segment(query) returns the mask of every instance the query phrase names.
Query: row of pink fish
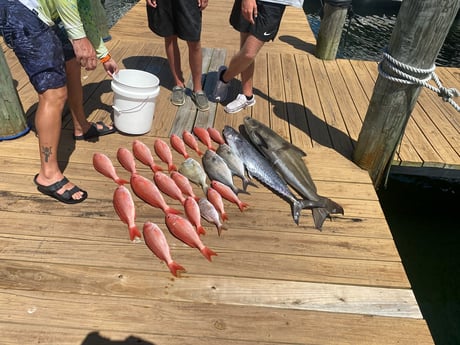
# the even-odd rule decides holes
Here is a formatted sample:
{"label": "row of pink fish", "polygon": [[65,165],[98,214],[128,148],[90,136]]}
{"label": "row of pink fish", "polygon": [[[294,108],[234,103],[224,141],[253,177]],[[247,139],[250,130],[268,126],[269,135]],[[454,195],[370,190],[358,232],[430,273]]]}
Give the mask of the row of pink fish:
{"label": "row of pink fish", "polygon": [[[136,213],[133,199],[129,190],[123,185],[130,183],[134,193],[145,202],[156,208],[160,208],[165,213],[165,223],[169,231],[177,238],[189,246],[198,249],[211,262],[211,256],[218,255],[203,244],[199,236],[206,233],[201,223],[201,217],[216,225],[219,235],[224,227],[219,218],[219,212],[223,221],[229,219],[224,209],[221,193],[227,199],[238,205],[241,211],[248,205],[241,202],[237,196],[233,196],[226,191],[226,186],[212,180],[211,186],[207,191],[207,198],[200,198],[196,196],[188,179],[177,171],[177,167],[173,163],[171,149],[162,139],[156,139],[154,143],[154,149],[159,158],[168,165],[169,176],[162,172],[162,167],[156,164],[148,146],[138,140],[134,141],[132,147],[133,153],[125,148],[119,148],[117,152],[117,159],[124,168],[131,173],[130,181],[124,180],[118,176],[111,161],[105,154],[97,153],[93,154],[93,165],[98,172],[111,179],[119,185],[114,192],[113,201],[115,210],[121,220],[128,225],[129,233],[131,241],[140,241],[142,236],[135,223]],[[149,249],[161,260],[165,262],[173,275],[178,276],[179,272],[186,271],[183,267],[172,260],[168,243],[161,229],[155,224],[151,222],[146,222],[143,227],[144,240]],[[184,131],[183,140],[175,134],[170,137],[171,146],[186,158],[190,157],[185,148],[185,143],[199,155],[203,155],[195,138],[190,132]],[[211,139],[218,143],[224,143],[223,139],[219,132],[213,128],[204,129],[197,127],[193,132],[207,148],[216,151],[212,146]],[[134,157],[151,168],[154,173],[154,182],[138,174]],[[161,192],[177,200],[183,205],[186,217],[180,216],[180,211],[169,206],[164,199]]]}

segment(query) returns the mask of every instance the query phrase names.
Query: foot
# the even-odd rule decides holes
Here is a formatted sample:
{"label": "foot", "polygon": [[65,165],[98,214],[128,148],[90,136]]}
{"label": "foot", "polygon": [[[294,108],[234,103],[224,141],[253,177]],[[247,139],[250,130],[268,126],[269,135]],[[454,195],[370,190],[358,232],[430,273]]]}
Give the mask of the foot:
{"label": "foot", "polygon": [[38,174],[34,178],[34,182],[37,186],[38,190],[45,195],[50,196],[64,203],[69,204],[74,204],[79,203],[83,201],[87,198],[87,192],[81,189],[69,181],[66,177],[62,176],[60,180],[52,182],[48,180],[43,178]]}
{"label": "foot", "polygon": [[227,68],[226,66],[220,66],[218,72],[218,79],[216,83],[213,91],[210,97],[212,101],[221,103],[225,101],[227,97],[229,86],[230,88],[230,83],[228,82],[224,82],[221,78],[222,76],[225,72]]}
{"label": "foot", "polygon": [[249,99],[243,94],[239,94],[236,98],[236,99],[229,103],[224,109],[227,113],[236,113],[248,107],[253,106],[256,102],[254,95]]}
{"label": "foot", "polygon": [[170,100],[172,104],[176,106],[180,106],[184,104],[185,102],[185,88],[180,86],[174,86],[172,90],[172,92]]}
{"label": "foot", "polygon": [[192,93],[191,98],[192,100],[200,111],[205,111],[209,109],[209,104],[208,99],[206,95],[203,91],[197,91]]}
{"label": "foot", "polygon": [[74,139],[77,140],[87,140],[96,138],[116,132],[116,129],[111,125],[106,125],[103,121],[99,121],[94,123],[90,123],[90,127],[89,128],[85,133],[77,135],[78,134],[74,134]]}

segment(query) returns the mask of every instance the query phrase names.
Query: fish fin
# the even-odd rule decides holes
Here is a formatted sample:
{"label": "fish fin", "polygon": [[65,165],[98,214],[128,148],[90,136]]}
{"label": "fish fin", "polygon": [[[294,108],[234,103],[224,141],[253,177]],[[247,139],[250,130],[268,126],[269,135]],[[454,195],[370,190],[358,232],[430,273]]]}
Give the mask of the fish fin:
{"label": "fish fin", "polygon": [[294,201],[291,205],[291,210],[294,221],[298,226],[299,224],[300,214],[301,210],[303,207],[303,205],[301,201]]}
{"label": "fish fin", "polygon": [[330,199],[326,198],[326,204],[325,206],[330,214],[344,214],[344,211],[342,206],[335,202]]}
{"label": "fish fin", "polygon": [[203,226],[197,226],[196,229],[198,234],[201,235],[205,235],[206,233],[206,232]]}
{"label": "fish fin", "polygon": [[321,230],[322,228],[322,226],[326,218],[330,218],[329,214],[330,214],[328,210],[325,208],[316,208],[312,209],[312,214],[315,226],[316,229]]}
{"label": "fish fin", "polygon": [[250,138],[253,139],[257,139],[255,144],[265,148],[268,149],[268,145],[265,140],[258,132],[254,132],[254,134],[256,138]]}
{"label": "fish fin", "polygon": [[207,247],[203,247],[200,251],[206,258],[208,261],[212,261],[211,258],[212,255],[217,256],[217,253],[216,253],[209,248]]}
{"label": "fish fin", "polygon": [[224,211],[221,215],[222,221],[227,221],[229,219],[227,213],[225,212]]}
{"label": "fish fin", "polygon": [[242,177],[243,189],[245,192],[250,184],[252,186],[258,188],[258,185],[256,184],[252,181],[244,177],[243,179]]}
{"label": "fish fin", "polygon": [[182,272],[186,272],[185,268],[180,265],[174,261],[173,261],[168,264],[168,267],[171,273],[176,277],[180,277],[180,273]]}
{"label": "fish fin", "polygon": [[138,226],[134,226],[136,225],[129,227],[129,231],[130,239],[132,242],[137,242],[136,238],[141,240],[142,236],[140,232],[137,227]]}
{"label": "fish fin", "polygon": [[307,155],[307,153],[303,151],[303,150],[296,146],[291,143],[287,142],[285,142],[282,147],[283,150],[290,150],[294,151],[293,153],[302,157],[308,156]]}
{"label": "fish fin", "polygon": [[218,236],[221,236],[222,230],[228,230],[228,229],[225,225],[221,224],[220,225],[216,224],[216,227],[218,232]]}
{"label": "fish fin", "polygon": [[242,212],[248,208],[249,206],[249,204],[241,201],[239,203],[238,201],[238,206],[241,212]]}

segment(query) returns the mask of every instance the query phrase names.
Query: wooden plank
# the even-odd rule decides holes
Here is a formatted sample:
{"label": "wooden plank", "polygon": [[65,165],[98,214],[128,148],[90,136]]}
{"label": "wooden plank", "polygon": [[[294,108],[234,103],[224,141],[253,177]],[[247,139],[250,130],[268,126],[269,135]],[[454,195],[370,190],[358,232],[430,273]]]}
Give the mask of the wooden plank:
{"label": "wooden plank", "polygon": [[[124,278],[118,276],[118,281],[123,280],[123,290],[118,291],[118,297],[134,299],[141,294],[145,299],[203,303],[262,307],[358,314],[366,315],[421,319],[422,317],[414,296],[410,289],[392,289],[303,282],[254,279],[236,277],[230,281],[225,277],[212,277],[205,279],[199,276],[190,276],[185,279],[176,279],[174,285],[168,289],[168,295],[164,296],[164,285],[169,279],[169,272],[135,269],[131,269],[128,277]],[[117,274],[111,269],[90,266],[49,264],[44,268],[42,263],[26,263],[19,261],[8,261],[8,267],[0,267],[0,275],[4,277],[0,282],[0,288],[5,289],[35,290],[38,288],[42,291],[78,294],[107,295],[107,291],[116,282]],[[41,278],[34,280],[34,288],[30,287],[30,276]],[[76,281],[75,277],[83,277]],[[254,295],[259,295],[255,301]],[[152,264],[155,268],[160,265]]]}
{"label": "wooden plank", "polygon": [[[74,295],[14,290],[1,292],[0,299],[6,301],[5,312],[10,319],[22,324],[38,326],[51,323],[55,327],[66,328],[71,327],[90,330],[113,331],[131,333],[145,332],[151,336],[157,335],[180,334],[184,337],[198,339],[209,337],[215,337],[251,342],[304,344],[305,343],[328,344],[332,342],[336,344],[412,344],[415,338],[419,344],[432,344],[431,337],[424,321],[414,319],[376,317],[348,314],[337,314],[281,309],[221,305],[217,308],[212,304],[160,301],[150,305],[146,299],[141,301],[117,297],[86,295],[84,301],[75,301]],[[367,336],[362,335],[363,328],[368,331]],[[399,332],[400,327],[404,328],[405,332]],[[149,320],[148,327],[144,320]],[[120,303],[124,306],[121,310]],[[330,327],[331,322],[335,327]]]}

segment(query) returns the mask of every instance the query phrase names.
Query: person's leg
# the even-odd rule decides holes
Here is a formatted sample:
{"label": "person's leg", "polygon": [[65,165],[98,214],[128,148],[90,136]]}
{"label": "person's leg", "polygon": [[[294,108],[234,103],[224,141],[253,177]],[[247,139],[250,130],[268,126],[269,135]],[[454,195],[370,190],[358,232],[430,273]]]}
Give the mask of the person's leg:
{"label": "person's leg", "polygon": [[202,91],[202,54],[201,43],[200,41],[194,42],[187,41],[188,48],[189,54],[189,62],[191,70],[193,85],[193,92]]}
{"label": "person's leg", "polygon": [[[84,111],[83,102],[83,88],[81,82],[81,67],[75,58],[66,61],[65,69],[66,68],[67,85],[68,93],[68,104],[72,117],[74,129],[74,137],[79,138],[85,134],[93,136],[98,136],[98,134],[108,134],[109,132],[113,132],[113,126],[105,125],[98,123],[94,124],[88,121]],[[92,126],[96,126],[97,131],[92,132],[88,132]]]}
{"label": "person's leg", "polygon": [[165,42],[165,49],[168,61],[174,81],[175,85],[180,87],[185,88],[183,75],[181,67],[181,59],[180,52],[178,44],[178,39],[176,35],[173,36],[165,37],[164,44]]}
{"label": "person's leg", "polygon": [[[35,127],[37,132],[39,144],[39,152],[41,164],[40,171],[36,177],[35,182],[43,186],[49,186],[57,182],[62,180],[64,176],[59,167],[57,156],[58,147],[60,138],[61,128],[61,115],[67,95],[66,86],[55,89],[49,89],[43,93],[39,93],[39,102],[35,117]],[[66,190],[70,190],[76,186],[69,182],[56,191],[56,193],[62,195]],[[76,192],[71,196],[74,200],[78,200],[84,197],[85,193],[81,190]]]}

